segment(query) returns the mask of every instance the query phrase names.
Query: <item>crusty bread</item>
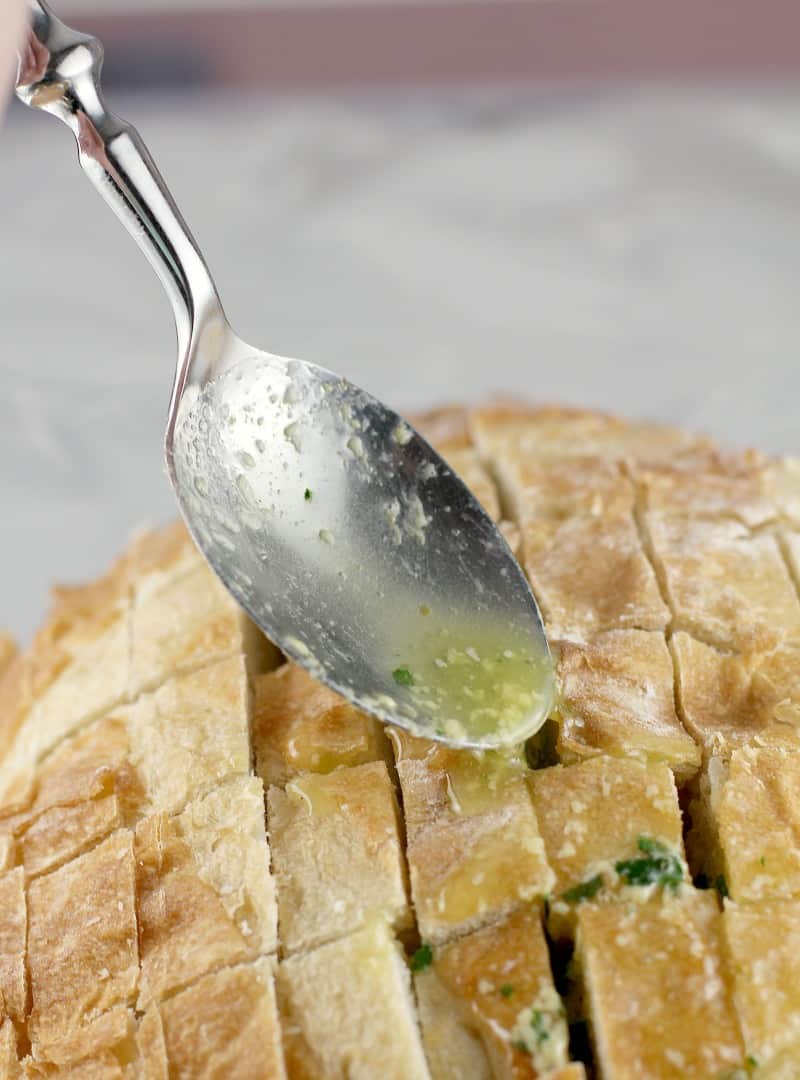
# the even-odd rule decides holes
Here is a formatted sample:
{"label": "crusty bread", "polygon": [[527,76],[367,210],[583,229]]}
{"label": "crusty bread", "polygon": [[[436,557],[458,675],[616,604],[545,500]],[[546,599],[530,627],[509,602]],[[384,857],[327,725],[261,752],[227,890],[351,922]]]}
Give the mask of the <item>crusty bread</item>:
{"label": "crusty bread", "polygon": [[730,454],[681,431],[581,411],[497,406],[470,412],[445,408],[420,419],[420,428],[453,464],[504,531],[538,595],[557,665],[558,695],[551,719],[527,747],[485,755],[447,749],[381,726],[279,656],[219,585],[180,525],[141,534],[98,582],[56,590],[52,610],[27,652],[0,635],[0,1080],[536,1080],[718,1080],[722,1077],[798,1080],[800,1065],[800,465],[751,452]]}

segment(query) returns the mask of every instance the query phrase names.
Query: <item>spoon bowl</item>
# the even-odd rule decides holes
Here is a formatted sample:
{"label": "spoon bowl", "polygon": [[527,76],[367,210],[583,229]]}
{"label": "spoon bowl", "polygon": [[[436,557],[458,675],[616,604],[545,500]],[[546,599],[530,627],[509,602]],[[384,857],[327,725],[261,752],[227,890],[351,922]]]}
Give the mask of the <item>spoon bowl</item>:
{"label": "spoon bowl", "polygon": [[96,40],[70,30],[39,0],[31,0],[32,28],[18,69],[17,94],[26,105],[53,113],[74,130],[82,166],[142,248],[164,283],[175,313],[179,356],[164,442],[168,469],[185,522],[211,567],[252,618],[284,652],[359,707],[413,732],[461,746],[494,747],[519,743],[540,728],[552,705],[552,665],[538,609],[525,577],[499,531],[457,475],[418,433],[391,409],[341,376],[306,362],[282,358],[247,346],[230,328],[204,260],[137,131],[106,109],[100,91],[101,47]]}

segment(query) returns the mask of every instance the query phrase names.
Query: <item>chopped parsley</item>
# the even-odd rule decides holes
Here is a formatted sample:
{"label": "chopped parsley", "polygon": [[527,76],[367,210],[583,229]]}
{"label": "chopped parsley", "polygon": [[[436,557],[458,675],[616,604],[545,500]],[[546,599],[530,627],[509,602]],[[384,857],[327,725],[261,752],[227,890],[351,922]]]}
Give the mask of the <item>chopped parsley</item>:
{"label": "chopped parsley", "polygon": [[745,1064],[750,1068],[758,1068],[758,1061],[754,1055],[748,1054],[745,1060]]}
{"label": "chopped parsley", "polygon": [[615,865],[616,872],[628,885],[635,886],[661,885],[675,891],[683,883],[683,869],[680,859],[667,846],[656,840],[645,836],[638,836],[637,846],[642,855],[635,858],[618,861]]}
{"label": "chopped parsley", "polygon": [[647,853],[662,852],[667,850],[665,846],[658,841],[655,840],[646,836],[640,835],[637,840],[637,846],[640,851]]}
{"label": "chopped parsley", "polygon": [[522,1040],[515,1040],[512,1044],[513,1048],[521,1052],[526,1053],[530,1052],[526,1043]]}
{"label": "chopped parsley", "polygon": [[766,859],[764,855],[762,855],[759,861],[761,866],[764,867],[766,866]]}
{"label": "chopped parsley", "polygon": [[579,903],[585,900],[593,898],[602,887],[604,883],[604,879],[602,873],[595,876],[568,889],[562,894],[562,898],[569,902],[575,902]]}
{"label": "chopped parsley", "polygon": [[543,1013],[538,1009],[534,1009],[532,1013],[530,1025],[533,1030],[536,1043],[540,1046],[550,1038],[550,1033],[547,1027],[547,1019]]}
{"label": "chopped parsley", "polygon": [[512,995],[514,991],[514,987],[510,984],[506,983],[500,987],[500,993],[504,998],[508,998]]}
{"label": "chopped parsley", "polygon": [[305,501],[310,501],[312,498],[312,493],[311,489],[307,487],[304,492],[304,497]]}
{"label": "chopped parsley", "polygon": [[433,962],[433,951],[431,946],[424,942],[415,952],[411,958],[410,967],[412,972],[417,972],[425,969]]}
{"label": "chopped parsley", "polygon": [[412,674],[407,667],[398,667],[392,672],[392,676],[396,684],[403,686],[410,686],[414,685],[414,679]]}
{"label": "chopped parsley", "polygon": [[721,874],[718,874],[715,880],[714,885],[720,897],[725,898],[729,896],[729,892],[725,877]]}

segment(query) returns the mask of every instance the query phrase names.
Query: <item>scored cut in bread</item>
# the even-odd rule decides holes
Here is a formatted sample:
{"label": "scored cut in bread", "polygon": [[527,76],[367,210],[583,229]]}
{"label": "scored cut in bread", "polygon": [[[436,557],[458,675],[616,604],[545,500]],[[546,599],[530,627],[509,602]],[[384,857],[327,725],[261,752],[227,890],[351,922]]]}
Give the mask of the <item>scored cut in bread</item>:
{"label": "scored cut in bread", "polygon": [[556,664],[557,698],[545,728],[526,745],[488,754],[449,749],[381,726],[280,656],[220,586],[179,524],[139,535],[106,574],[90,585],[57,589],[50,615],[25,652],[0,635],[0,1080],[587,1080],[795,1080],[800,1074],[800,464],[750,452],[729,454],[691,433],[577,410],[498,407],[442,410],[419,418],[419,427],[459,472],[509,540],[539,599]]}

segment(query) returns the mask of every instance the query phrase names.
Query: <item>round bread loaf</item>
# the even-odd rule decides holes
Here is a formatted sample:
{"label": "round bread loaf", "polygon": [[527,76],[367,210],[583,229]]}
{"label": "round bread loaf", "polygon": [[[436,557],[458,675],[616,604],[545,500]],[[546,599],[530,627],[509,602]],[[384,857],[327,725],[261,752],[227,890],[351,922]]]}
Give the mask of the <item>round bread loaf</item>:
{"label": "round bread loaf", "polygon": [[800,1065],[800,466],[751,452],[731,454],[681,431],[573,410],[443,410],[419,419],[420,426],[498,520],[537,593],[556,661],[559,693],[553,716],[530,744],[500,755],[451,750],[383,727],[287,663],[238,610],[179,525],[138,536],[106,576],[87,586],[56,589],[51,613],[24,655],[0,638],[0,1078],[279,1080],[582,1080],[716,1080],[746,1077],[798,1080]]}

